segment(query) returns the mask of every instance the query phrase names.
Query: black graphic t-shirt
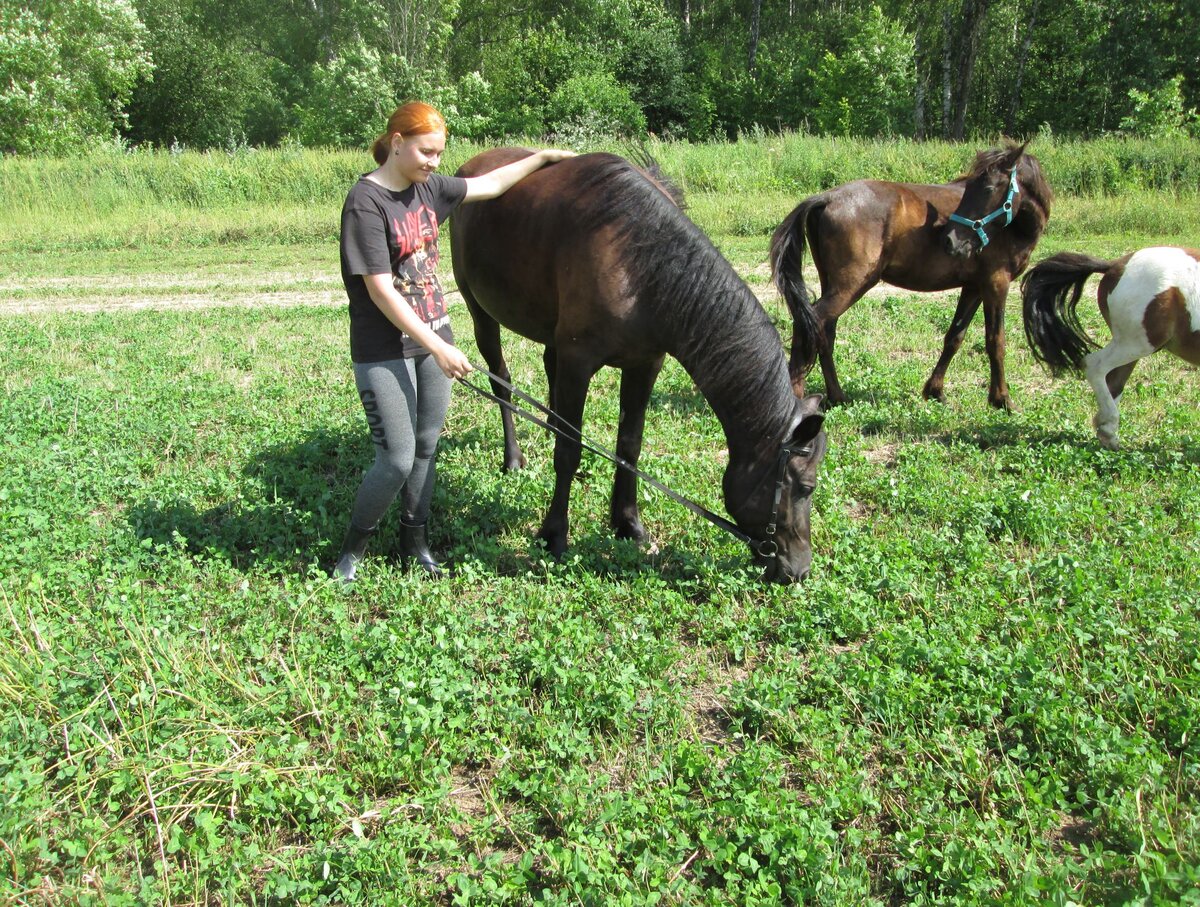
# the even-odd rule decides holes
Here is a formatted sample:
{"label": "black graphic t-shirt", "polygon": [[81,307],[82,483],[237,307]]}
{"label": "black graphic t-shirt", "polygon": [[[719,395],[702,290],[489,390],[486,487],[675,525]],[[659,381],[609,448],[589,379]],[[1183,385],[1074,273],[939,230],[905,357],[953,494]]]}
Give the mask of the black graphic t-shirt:
{"label": "black graphic t-shirt", "polygon": [[438,239],[440,226],[466,195],[466,180],[433,173],[427,182],[395,192],[363,177],[350,189],[342,211],[340,251],[342,276],[349,300],[351,360],[358,364],[419,355],[426,349],[395,327],[371,300],[363,275],[392,273],[393,285],[422,319],[447,342],[453,341],[445,299],[436,272],[439,258]]}

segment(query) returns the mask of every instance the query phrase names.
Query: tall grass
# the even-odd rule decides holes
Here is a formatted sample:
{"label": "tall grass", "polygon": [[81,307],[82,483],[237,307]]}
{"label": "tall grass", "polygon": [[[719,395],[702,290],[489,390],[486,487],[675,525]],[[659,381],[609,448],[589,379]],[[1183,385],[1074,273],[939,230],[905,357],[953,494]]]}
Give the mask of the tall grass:
{"label": "tall grass", "polygon": [[[130,207],[182,206],[200,208],[340,202],[353,178],[374,166],[365,151],[286,148],[281,149],[196,152],[136,150],[125,153],[106,147],[88,156],[57,159],[8,157],[0,160],[0,201],[5,219],[83,209],[102,215]],[[924,142],[824,137],[789,133],[759,135],[734,142],[697,144],[652,141],[648,147],[668,172],[692,192],[740,193],[778,191],[808,194],[851,179],[870,178],[918,182],[946,181],[966,170],[981,143]],[[1154,140],[1114,137],[1084,141],[1044,137],[1031,143],[1060,195],[1111,195],[1143,190],[1186,192],[1200,190],[1200,141],[1185,138]],[[449,172],[484,146],[451,141],[442,169]],[[621,151],[623,146],[609,145],[605,149]]]}

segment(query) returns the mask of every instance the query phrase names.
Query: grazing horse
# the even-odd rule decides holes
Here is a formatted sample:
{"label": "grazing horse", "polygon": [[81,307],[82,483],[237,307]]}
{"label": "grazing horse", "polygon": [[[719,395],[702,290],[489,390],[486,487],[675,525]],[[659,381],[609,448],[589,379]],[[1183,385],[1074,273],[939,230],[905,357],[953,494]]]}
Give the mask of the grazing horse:
{"label": "grazing horse", "polygon": [[[970,172],[947,184],[932,185],[863,180],[843,184],[803,200],[777,228],[769,248],[773,278],[794,318],[810,304],[802,272],[804,245],[809,244],[821,285],[821,296],[813,305],[818,325],[818,349],[827,398],[832,405],[848,400],[838,380],[833,355],[838,318],[880,280],[908,290],[926,292],[961,287],[957,308],[945,337],[942,354],[923,389],[923,397],[944,401],[944,376],[981,302],[984,308],[986,341],[991,370],[988,402],[998,408],[1011,409],[1004,373],[1004,307],[1010,282],[1024,269],[1049,217],[1052,194],[1036,158],[1021,145],[978,152]],[[804,380],[814,361],[803,355],[794,338],[790,358],[791,375],[798,394],[803,394]]]}
{"label": "grazing horse", "polygon": [[[1200,365],[1200,251],[1175,247],[1148,247],[1112,261],[1066,252],[1049,257],[1031,269],[1022,281],[1025,333],[1034,356],[1056,372],[1083,369],[1097,399],[1098,411],[1092,422],[1101,445],[1117,450],[1119,415],[1117,403],[1137,360],[1164,348],[1191,364]],[[1098,287],[1098,307],[1113,336],[1109,344],[1102,349],[1083,332],[1075,311],[1087,278],[1096,273],[1103,274]]]}
{"label": "grazing horse", "polygon": [[[580,430],[590,379],[605,364],[622,369],[616,454],[635,467],[640,453],[647,406],[666,353],[679,359],[723,425],[729,453],[723,483],[725,507],[741,531],[753,540],[752,548],[768,579],[782,582],[802,580],[811,567],[810,498],[826,446],[819,396],[800,399],[793,394],[777,331],[751,291],[701,231],[685,216],[664,187],[629,162],[612,154],[586,154],[541,168],[497,199],[461,206],[450,219],[453,272],[473,319],[477,345],[490,370],[507,381],[510,376],[500,347],[500,325],[546,346],[544,359],[551,388],[550,398],[560,422]],[[538,535],[556,558],[567,549],[569,491],[582,454],[578,434],[555,437],[555,493]],[[618,468],[611,498],[610,521],[617,537],[643,541],[646,535],[637,506],[635,475]],[[525,149],[501,148],[481,153],[458,169],[461,176],[477,176],[529,154]],[[497,396],[509,400],[509,390],[492,381]]]}

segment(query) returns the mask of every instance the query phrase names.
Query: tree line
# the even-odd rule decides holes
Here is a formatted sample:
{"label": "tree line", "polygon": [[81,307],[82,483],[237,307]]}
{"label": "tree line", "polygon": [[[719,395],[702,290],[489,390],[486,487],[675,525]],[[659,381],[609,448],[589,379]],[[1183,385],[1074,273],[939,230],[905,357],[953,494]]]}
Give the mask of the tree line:
{"label": "tree line", "polygon": [[66,153],[99,141],[201,149],[281,144],[362,145],[376,134],[395,103],[419,96],[444,109],[454,135],[484,140],[527,135],[569,141],[646,134],[700,141],[768,130],[798,130],[817,134],[952,139],[1001,134],[1026,137],[1046,130],[1070,136],[1199,134],[1200,0],[847,0],[238,0],[6,0],[0,7],[0,153]]}

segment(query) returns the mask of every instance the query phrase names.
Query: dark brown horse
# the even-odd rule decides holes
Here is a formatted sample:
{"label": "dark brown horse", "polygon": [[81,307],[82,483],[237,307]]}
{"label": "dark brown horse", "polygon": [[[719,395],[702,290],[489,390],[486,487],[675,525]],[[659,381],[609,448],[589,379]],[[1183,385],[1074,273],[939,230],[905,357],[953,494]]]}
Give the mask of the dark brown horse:
{"label": "dark brown horse", "polygon": [[[794,317],[809,305],[802,269],[806,242],[811,248],[821,286],[821,296],[813,305],[818,325],[818,350],[828,401],[837,405],[848,399],[838,380],[833,354],[838,318],[880,280],[908,290],[926,292],[961,287],[958,305],[945,339],[942,353],[923,390],[924,397],[944,401],[944,375],[981,303],[984,307],[986,343],[991,369],[988,401],[997,408],[1011,409],[1004,371],[1004,311],[1009,284],[1025,268],[1049,217],[1052,194],[1036,158],[1021,145],[979,152],[969,173],[947,184],[929,185],[867,180],[846,183],[806,199],[792,211],[775,232],[769,252],[774,280]],[[814,362],[793,339],[789,368],[798,393],[803,393],[804,379]]]}
{"label": "dark brown horse", "polygon": [[[632,465],[638,462],[650,393],[667,353],[680,360],[724,426],[729,454],[723,481],[725,506],[740,530],[756,542],[771,540],[775,545],[751,545],[768,578],[782,582],[801,580],[810,569],[810,498],[826,446],[819,396],[800,400],[793,394],[778,334],[750,290],[703,234],[645,172],[613,154],[587,154],[542,168],[497,199],[461,206],[450,221],[454,275],[474,321],[476,343],[490,370],[506,380],[510,377],[500,346],[500,325],[546,346],[545,361],[551,388],[551,403],[563,422],[581,428],[590,379],[605,364],[622,369],[617,454]],[[538,536],[556,557],[567,549],[569,490],[581,458],[580,442],[559,435],[554,444],[555,492]],[[632,473],[616,470],[609,517],[617,537],[645,540]],[[530,153],[523,149],[495,149],[472,158],[458,171],[461,176],[479,175]],[[506,418],[505,466],[512,469],[523,462]],[[508,390],[493,381],[495,394],[508,400]],[[773,546],[777,556],[763,556]]]}

